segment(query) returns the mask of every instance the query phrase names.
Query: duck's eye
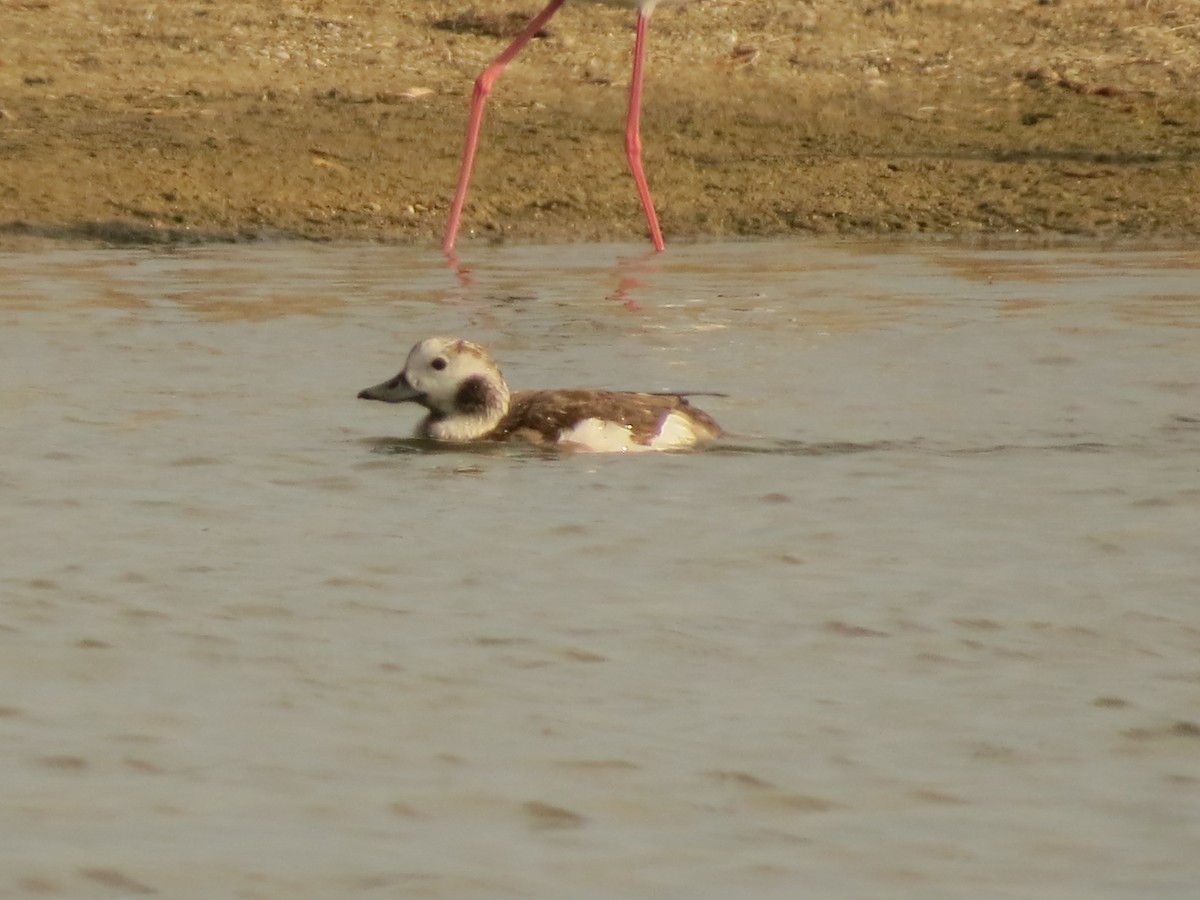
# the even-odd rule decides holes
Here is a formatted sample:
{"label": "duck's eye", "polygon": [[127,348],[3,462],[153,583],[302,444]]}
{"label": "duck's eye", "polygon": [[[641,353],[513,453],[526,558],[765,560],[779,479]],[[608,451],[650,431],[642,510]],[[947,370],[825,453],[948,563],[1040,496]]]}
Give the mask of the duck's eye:
{"label": "duck's eye", "polygon": [[430,364],[433,369],[440,371],[445,369],[447,365],[447,360],[441,357],[437,357],[432,360]]}

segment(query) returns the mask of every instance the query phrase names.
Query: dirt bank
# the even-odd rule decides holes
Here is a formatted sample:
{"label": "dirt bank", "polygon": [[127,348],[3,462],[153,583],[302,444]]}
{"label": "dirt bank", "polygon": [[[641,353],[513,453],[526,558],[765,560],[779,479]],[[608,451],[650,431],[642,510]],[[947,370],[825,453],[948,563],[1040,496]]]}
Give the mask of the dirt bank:
{"label": "dirt bank", "polygon": [[[1200,0],[1148,3],[1143,0],[702,0],[653,16],[644,130],[647,168],[668,240],[721,235],[949,233],[1170,237],[1200,235]],[[460,151],[471,80],[540,4],[538,0],[295,0],[282,2],[189,0],[150,4],[121,0],[16,0],[0,8],[0,228],[5,234],[147,242],[272,235],[433,242],[443,227]],[[641,237],[645,227],[623,156],[622,132],[634,16],[631,11],[572,0],[505,76],[493,96],[463,235],[553,240]]]}

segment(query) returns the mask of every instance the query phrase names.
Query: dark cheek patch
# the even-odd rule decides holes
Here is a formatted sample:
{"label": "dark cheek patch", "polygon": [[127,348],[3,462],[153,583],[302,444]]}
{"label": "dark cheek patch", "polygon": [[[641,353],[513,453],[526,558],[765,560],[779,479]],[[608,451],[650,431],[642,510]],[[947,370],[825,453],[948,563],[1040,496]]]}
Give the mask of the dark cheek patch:
{"label": "dark cheek patch", "polygon": [[491,393],[486,381],[482,378],[477,376],[466,379],[460,386],[455,396],[454,404],[456,409],[465,414],[478,414],[487,410],[491,402]]}

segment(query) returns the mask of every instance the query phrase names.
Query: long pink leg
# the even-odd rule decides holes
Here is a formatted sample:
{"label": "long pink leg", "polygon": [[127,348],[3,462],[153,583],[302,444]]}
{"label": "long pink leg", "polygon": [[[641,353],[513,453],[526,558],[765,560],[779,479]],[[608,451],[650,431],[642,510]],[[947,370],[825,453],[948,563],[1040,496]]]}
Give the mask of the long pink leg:
{"label": "long pink leg", "polygon": [[520,52],[557,12],[566,0],[551,0],[548,4],[495,60],[480,74],[475,83],[468,122],[466,140],[459,176],[442,247],[444,253],[450,253],[454,246],[475,160],[486,100],[501,72]]}
{"label": "long pink leg", "polygon": [[640,132],[640,124],[645,48],[645,42],[652,4],[644,4],[638,15],[625,142],[627,157],[645,213],[650,232],[656,251],[662,252],[665,248],[657,216],[642,165],[642,146]]}

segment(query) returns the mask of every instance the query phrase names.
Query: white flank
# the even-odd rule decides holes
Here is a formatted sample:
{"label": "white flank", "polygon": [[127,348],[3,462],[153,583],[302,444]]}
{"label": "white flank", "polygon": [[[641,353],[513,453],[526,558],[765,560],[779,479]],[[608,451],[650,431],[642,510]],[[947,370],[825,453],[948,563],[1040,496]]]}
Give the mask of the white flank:
{"label": "white flank", "polygon": [[640,444],[633,440],[631,428],[616,422],[595,418],[585,419],[568,429],[563,429],[559,434],[557,443],[572,449],[593,452],[633,452],[670,450],[693,446],[696,442],[696,433],[689,418],[677,412],[671,412],[664,419],[658,434],[647,444]]}
{"label": "white flank", "polygon": [[560,431],[557,444],[572,449],[594,452],[625,452],[650,450],[648,446],[638,444],[633,440],[630,428],[615,422],[594,418],[589,418],[579,422],[570,428]]}
{"label": "white flank", "polygon": [[649,445],[650,449],[661,450],[679,449],[696,444],[697,436],[691,420],[684,415],[672,410],[665,418],[661,425],[658,433],[651,441]]}

